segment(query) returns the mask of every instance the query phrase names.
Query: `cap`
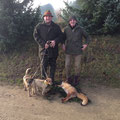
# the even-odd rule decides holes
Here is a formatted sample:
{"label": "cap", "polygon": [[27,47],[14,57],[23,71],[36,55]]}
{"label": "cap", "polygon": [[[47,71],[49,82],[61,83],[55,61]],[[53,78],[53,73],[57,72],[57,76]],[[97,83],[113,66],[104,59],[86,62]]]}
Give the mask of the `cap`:
{"label": "cap", "polygon": [[70,21],[73,19],[77,21],[76,17],[74,16],[70,16],[69,18],[69,22]]}

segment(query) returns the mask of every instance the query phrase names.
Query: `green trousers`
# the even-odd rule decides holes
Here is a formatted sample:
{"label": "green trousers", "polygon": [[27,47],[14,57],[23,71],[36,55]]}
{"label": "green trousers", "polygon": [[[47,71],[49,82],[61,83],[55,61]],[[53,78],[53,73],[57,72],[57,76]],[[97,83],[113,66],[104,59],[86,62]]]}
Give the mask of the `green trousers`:
{"label": "green trousers", "polygon": [[[80,71],[81,61],[82,55],[72,55],[66,54],[65,57],[65,62],[66,76],[67,80],[71,75],[71,69],[73,69],[74,67],[75,73],[76,76],[80,76]],[[72,58],[74,62],[74,66],[73,68],[71,64],[72,60]]]}

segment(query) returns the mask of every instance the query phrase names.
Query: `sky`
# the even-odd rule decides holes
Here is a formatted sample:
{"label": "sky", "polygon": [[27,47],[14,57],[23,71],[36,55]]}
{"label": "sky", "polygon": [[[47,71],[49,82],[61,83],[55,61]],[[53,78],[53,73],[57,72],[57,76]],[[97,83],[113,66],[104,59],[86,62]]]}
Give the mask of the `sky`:
{"label": "sky", "polygon": [[34,5],[36,8],[39,4],[41,6],[49,3],[53,6],[55,10],[57,10],[61,8],[64,8],[65,6],[63,1],[67,2],[71,2],[76,0],[34,0]]}

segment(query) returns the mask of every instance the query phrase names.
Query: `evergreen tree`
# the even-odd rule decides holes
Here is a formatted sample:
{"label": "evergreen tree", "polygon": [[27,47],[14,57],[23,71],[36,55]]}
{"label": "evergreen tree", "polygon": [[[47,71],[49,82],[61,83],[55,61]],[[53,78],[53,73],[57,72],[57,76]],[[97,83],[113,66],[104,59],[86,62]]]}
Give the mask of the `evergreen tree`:
{"label": "evergreen tree", "polygon": [[68,16],[72,15],[76,15],[76,16],[78,19],[79,24],[83,27],[91,34],[115,34],[115,33],[119,34],[120,32],[119,28],[120,26],[120,19],[119,21],[120,15],[120,1],[118,0],[76,0],[72,7],[69,4],[65,3],[67,8],[63,9],[63,19],[64,17],[66,22],[68,20]]}
{"label": "evergreen tree", "polygon": [[23,42],[27,40],[31,40],[33,32],[34,26],[41,20],[41,16],[40,7],[34,10],[32,9],[33,1],[34,0],[24,0],[21,2],[18,0],[0,0],[0,34],[0,51],[4,51],[11,50],[17,48],[17,45],[19,45]]}

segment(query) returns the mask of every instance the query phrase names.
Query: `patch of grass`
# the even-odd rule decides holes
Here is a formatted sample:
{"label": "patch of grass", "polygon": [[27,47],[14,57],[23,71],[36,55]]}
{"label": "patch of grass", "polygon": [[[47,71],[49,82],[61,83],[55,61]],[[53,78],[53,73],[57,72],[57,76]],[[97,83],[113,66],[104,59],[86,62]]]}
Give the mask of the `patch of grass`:
{"label": "patch of grass", "polygon": [[[120,58],[120,36],[92,36],[92,40],[88,47],[84,53],[82,59],[81,69],[81,73],[80,74],[81,78],[86,80],[89,79],[89,86],[91,86],[95,83],[105,85],[112,87],[120,87],[120,60],[119,62]],[[31,67],[34,74],[40,62],[38,56],[38,47],[36,43],[31,43],[27,44],[25,44],[29,46],[24,46],[24,48],[21,48],[19,52],[17,51],[11,53],[5,54],[0,54],[0,80],[2,81],[6,81],[14,83],[20,85],[18,84],[22,84],[22,79],[25,73],[25,70],[29,67]],[[61,48],[61,46],[60,44],[59,51],[59,56],[57,60],[57,66],[55,78],[56,81],[61,81],[66,79],[65,74],[65,55]],[[41,77],[40,76],[40,72],[39,70],[37,76]],[[74,69],[71,69],[71,70],[74,75]]]}

